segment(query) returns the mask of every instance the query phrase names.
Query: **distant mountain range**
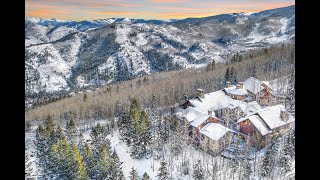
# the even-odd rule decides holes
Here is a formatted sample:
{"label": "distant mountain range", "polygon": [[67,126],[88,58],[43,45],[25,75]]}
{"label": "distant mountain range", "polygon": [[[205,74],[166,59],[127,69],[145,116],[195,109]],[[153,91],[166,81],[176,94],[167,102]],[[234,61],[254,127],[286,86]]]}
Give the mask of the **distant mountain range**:
{"label": "distant mountain range", "polygon": [[183,68],[202,66],[211,61],[222,62],[232,53],[246,51],[253,48],[266,47],[272,44],[291,41],[295,41],[295,5],[256,13],[240,13],[224,14],[201,18],[189,18],[181,20],[151,20],[120,18],[112,18],[89,21],[68,21],[52,19],[45,19],[30,17],[25,17],[25,85],[26,93],[53,92],[64,90],[71,92],[82,87],[89,87],[128,79],[146,74]]}

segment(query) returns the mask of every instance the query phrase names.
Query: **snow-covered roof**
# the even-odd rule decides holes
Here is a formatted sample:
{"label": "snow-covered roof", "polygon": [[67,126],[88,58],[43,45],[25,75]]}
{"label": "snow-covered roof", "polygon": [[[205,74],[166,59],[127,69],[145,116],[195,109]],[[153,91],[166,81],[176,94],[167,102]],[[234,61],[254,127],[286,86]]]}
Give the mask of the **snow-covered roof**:
{"label": "snow-covered roof", "polygon": [[190,125],[194,127],[198,127],[199,126],[206,121],[209,117],[208,115],[203,115],[199,117],[193,121],[192,122]]}
{"label": "snow-covered roof", "polygon": [[255,101],[253,101],[248,103],[244,106],[240,106],[240,107],[245,114],[250,114],[262,109],[262,107]]}
{"label": "snow-covered roof", "polygon": [[233,100],[235,101],[230,101],[228,107],[228,109],[232,109],[231,110],[235,108],[241,106],[239,107],[246,106],[245,104],[247,104],[245,102],[238,100]]}
{"label": "snow-covered roof", "polygon": [[209,116],[205,113],[198,110],[192,107],[189,107],[183,110],[181,110],[175,113],[176,117],[180,119],[184,118],[183,117],[187,119],[188,122],[191,122],[197,119],[203,117],[204,119],[204,117],[208,118]]}
{"label": "snow-covered roof", "polygon": [[259,116],[255,115],[251,115],[253,116],[249,116],[249,118],[248,118],[256,128],[261,134],[262,135],[264,136],[265,135],[272,132],[273,131],[268,130],[268,129],[263,123],[263,121]]}
{"label": "snow-covered roof", "polygon": [[203,127],[200,131],[200,133],[210,138],[210,139],[218,141],[219,139],[225,135],[228,131],[236,133],[232,130],[217,123],[209,123]]}
{"label": "snow-covered roof", "polygon": [[243,84],[246,88],[249,91],[255,94],[256,94],[262,90],[264,88],[260,85],[262,85],[262,82],[259,80],[253,77],[251,77],[247,79],[243,82]]}
{"label": "snow-covered roof", "polygon": [[245,89],[245,85],[244,87],[240,89],[236,88],[236,86],[230,86],[232,87],[224,88],[224,91],[228,92],[227,93],[227,94],[242,95],[246,95],[248,94],[246,90]]}
{"label": "snow-covered roof", "polygon": [[229,104],[228,108],[231,109],[233,109],[237,107],[241,108],[241,109],[244,113],[248,115],[249,114],[251,114],[258,111],[259,110],[263,108],[255,101],[250,102],[248,103],[238,100],[233,100],[235,101],[230,101]]}
{"label": "snow-covered roof", "polygon": [[221,90],[213,92],[204,94],[204,98],[199,98],[190,99],[189,101],[193,107],[200,111],[204,112],[208,112],[208,110],[215,110],[224,108],[228,107],[230,101],[235,101],[227,95]]}
{"label": "snow-covered roof", "polygon": [[282,105],[275,105],[277,106],[272,106],[259,111],[258,112],[258,113],[260,116],[268,126],[272,129],[279,127],[292,122],[295,121],[295,118],[291,115],[289,113],[288,118],[288,119],[286,122],[281,119],[280,114],[281,111],[286,111],[285,107]]}
{"label": "snow-covered roof", "polygon": [[249,119],[252,123],[259,131],[261,135],[265,135],[271,132],[275,128],[282,126],[295,121],[295,118],[290,114],[288,114],[288,119],[286,122],[281,119],[280,112],[282,111],[286,111],[285,107],[282,105],[278,105],[274,106],[271,106],[257,111],[257,112],[250,114],[243,118],[240,118],[237,123],[239,123],[245,120]]}

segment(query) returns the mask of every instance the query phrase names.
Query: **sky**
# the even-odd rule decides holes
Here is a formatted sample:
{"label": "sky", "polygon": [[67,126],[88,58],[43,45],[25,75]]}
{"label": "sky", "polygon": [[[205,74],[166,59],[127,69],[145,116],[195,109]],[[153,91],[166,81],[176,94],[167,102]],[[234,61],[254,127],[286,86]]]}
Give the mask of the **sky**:
{"label": "sky", "polygon": [[49,19],[54,18],[62,20],[73,20],[77,21],[86,20],[102,19],[114,17],[116,18],[123,17],[134,19],[181,19],[191,17],[205,17],[219,14],[243,12],[257,12],[265,10],[288,6],[296,4],[294,0],[25,0],[25,16],[45,18]]}

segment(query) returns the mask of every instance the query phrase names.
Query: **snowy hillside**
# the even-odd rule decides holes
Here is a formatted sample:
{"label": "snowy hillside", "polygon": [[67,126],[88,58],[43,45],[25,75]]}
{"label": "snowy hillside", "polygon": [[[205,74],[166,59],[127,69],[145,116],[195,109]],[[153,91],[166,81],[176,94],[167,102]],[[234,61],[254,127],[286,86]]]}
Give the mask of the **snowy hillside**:
{"label": "snowy hillside", "polygon": [[25,88],[27,93],[50,92],[55,92],[63,90],[73,91],[83,87],[90,87],[107,83],[129,79],[145,74],[176,69],[202,66],[211,61],[222,62],[232,53],[246,51],[253,48],[266,47],[272,44],[289,41],[294,41],[295,33],[295,5],[258,13],[240,13],[226,14],[202,18],[190,18],[182,20],[171,20],[167,21],[120,18],[113,18],[90,21],[64,21],[53,19],[45,19],[29,17],[25,17],[25,53],[26,79]]}

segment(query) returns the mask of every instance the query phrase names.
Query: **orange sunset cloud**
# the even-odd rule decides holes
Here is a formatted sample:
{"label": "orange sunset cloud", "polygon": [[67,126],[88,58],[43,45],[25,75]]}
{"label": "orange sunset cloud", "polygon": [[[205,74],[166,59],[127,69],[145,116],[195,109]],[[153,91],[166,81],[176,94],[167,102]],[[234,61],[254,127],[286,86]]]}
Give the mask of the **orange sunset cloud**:
{"label": "orange sunset cloud", "polygon": [[243,12],[258,12],[264,10],[294,5],[294,1],[282,0],[266,0],[262,1],[258,0],[243,1],[237,0],[217,0],[213,1],[207,0],[137,0],[133,1],[127,0],[70,0],[66,1],[62,0],[57,0],[53,1],[47,0],[26,0],[25,3],[26,11],[25,15],[27,16],[47,18],[56,18],[80,21],[81,20],[89,20],[116,17],[121,17],[151,19],[181,19],[191,17],[200,17],[211,16],[219,14]]}

